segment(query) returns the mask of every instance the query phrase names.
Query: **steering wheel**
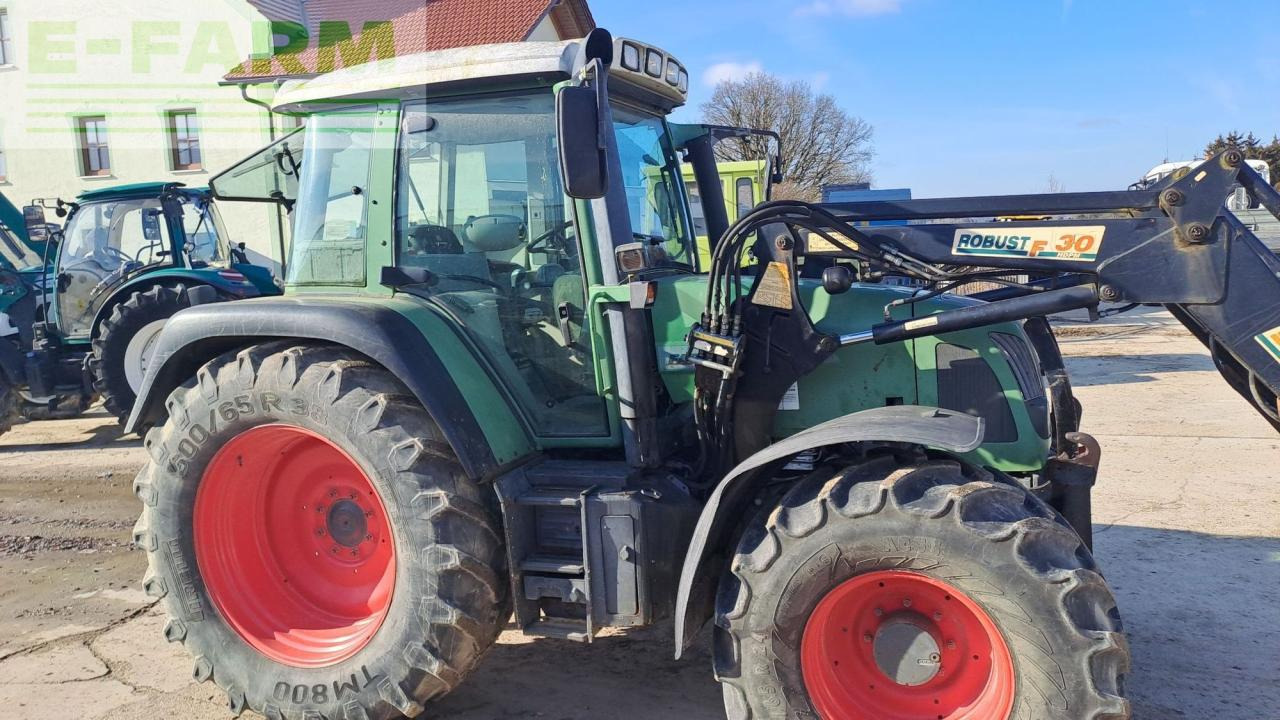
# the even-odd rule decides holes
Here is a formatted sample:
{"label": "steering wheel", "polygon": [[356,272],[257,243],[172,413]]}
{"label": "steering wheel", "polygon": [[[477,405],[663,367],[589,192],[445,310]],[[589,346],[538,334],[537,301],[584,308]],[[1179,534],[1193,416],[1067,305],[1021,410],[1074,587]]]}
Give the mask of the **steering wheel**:
{"label": "steering wheel", "polygon": [[[531,240],[526,246],[526,252],[547,252],[554,249],[569,255],[575,254],[576,246],[568,241],[564,231],[573,226],[573,221],[566,221],[550,229]],[[558,240],[553,248],[551,240]],[[539,247],[546,244],[548,247]]]}
{"label": "steering wheel", "polygon": [[[100,254],[104,256],[111,256],[122,264],[126,264],[137,261],[136,259],[118,248],[110,245],[106,245],[94,249],[93,254],[96,256]],[[98,264],[103,265],[100,261]]]}

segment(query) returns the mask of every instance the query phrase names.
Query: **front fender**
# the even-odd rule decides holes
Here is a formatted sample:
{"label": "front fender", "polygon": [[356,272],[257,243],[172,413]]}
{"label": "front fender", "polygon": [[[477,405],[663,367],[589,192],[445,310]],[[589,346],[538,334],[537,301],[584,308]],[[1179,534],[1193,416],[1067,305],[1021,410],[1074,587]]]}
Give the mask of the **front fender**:
{"label": "front fender", "polygon": [[732,550],[728,545],[738,524],[749,519],[748,507],[757,486],[756,480],[768,478],[768,471],[779,462],[809,449],[854,442],[898,442],[938,449],[957,454],[971,451],[981,445],[984,432],[984,420],[951,410],[906,405],[874,408],[843,416],[810,428],[764,448],[743,461],[720,481],[701,513],[688,549],[679,582],[674,626],[677,658],[691,644],[696,633],[713,614],[717,583]]}
{"label": "front fender", "polygon": [[166,323],[126,427],[126,433],[164,420],[165,400],[172,391],[193,376],[201,365],[223,353],[273,339],[317,340],[344,346],[369,358],[396,376],[428,411],[455,452],[465,472],[474,479],[490,478],[506,466],[534,452],[534,443],[514,414],[482,386],[486,379],[476,376],[458,382],[459,367],[476,368],[476,359],[464,356],[457,335],[442,325],[423,326],[429,319],[408,317],[418,308],[390,300],[366,301],[348,298],[308,296],[305,301],[292,297],[260,298],[238,302],[201,305],[178,312]]}

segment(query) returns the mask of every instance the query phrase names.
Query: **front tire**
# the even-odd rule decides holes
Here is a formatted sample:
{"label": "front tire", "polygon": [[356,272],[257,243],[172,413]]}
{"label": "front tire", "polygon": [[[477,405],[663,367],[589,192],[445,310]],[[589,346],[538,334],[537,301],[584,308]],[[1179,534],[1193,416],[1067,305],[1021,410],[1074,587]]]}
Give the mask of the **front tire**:
{"label": "front tire", "polygon": [[129,298],[115,306],[109,316],[102,321],[93,340],[90,367],[94,377],[94,390],[103,397],[105,407],[122,424],[126,422],[141,386],[156,341],[166,321],[178,311],[191,306],[186,286],[180,284],[170,287],[157,285],[146,290],[133,292]]}
{"label": "front tire", "polygon": [[1079,537],[1047,506],[1023,489],[952,461],[918,458],[905,462],[889,454],[833,472],[818,473],[791,490],[768,516],[745,532],[717,600],[715,659],[729,720],[821,718],[828,720],[991,720],[995,719],[1074,720],[1128,718],[1131,712],[1122,690],[1130,659],[1113,596]]}
{"label": "front tire", "polygon": [[152,458],[134,483],[144,507],[134,538],[148,553],[147,593],[163,598],[169,617],[165,637],[183,643],[195,658],[194,677],[215,682],[227,693],[234,714],[250,708],[270,718],[384,719],[420,713],[425,703],[454,689],[495,641],[510,611],[504,553],[494,501],[465,475],[428,413],[390,373],[340,349],[283,343],[262,344],[213,360],[168,398],[169,420],[148,434],[145,444]]}

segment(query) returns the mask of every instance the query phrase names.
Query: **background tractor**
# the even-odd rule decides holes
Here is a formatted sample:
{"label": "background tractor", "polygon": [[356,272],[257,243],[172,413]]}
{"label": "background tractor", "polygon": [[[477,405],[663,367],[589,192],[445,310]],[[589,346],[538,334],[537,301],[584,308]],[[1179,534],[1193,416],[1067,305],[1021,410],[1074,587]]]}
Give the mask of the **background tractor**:
{"label": "background tractor", "polygon": [[[1201,172],[1149,190],[837,205],[771,201],[728,221],[713,154],[716,139],[752,131],[671,123],[666,116],[686,100],[689,70],[660,48],[596,31],[581,41],[464,48],[397,58],[284,85],[275,110],[308,115],[300,165],[290,150],[268,150],[216,179],[293,206],[293,241],[284,297],[190,308],[174,315],[162,331],[127,428],[154,426],[134,489],[144,506],[133,539],[149,554],[145,590],[164,601],[167,637],[191,651],[196,679],[217,682],[235,713],[251,708],[272,719],[413,717],[472,673],[511,616],[525,634],[591,643],[603,627],[639,627],[671,618],[679,655],[707,624],[728,718],[1125,718],[1129,655],[1115,601],[1089,548],[1090,494],[1101,450],[1078,426],[1081,415],[1045,314],[1107,302],[1163,303],[1210,347],[1228,382],[1274,423],[1280,376],[1280,265],[1222,206],[1237,182],[1280,213],[1280,199],[1231,152],[1216,158]],[[698,178],[713,252],[701,265],[680,161]],[[974,280],[998,281],[1001,288],[979,299],[946,292]],[[925,290],[864,282],[889,275],[923,280]]]}
{"label": "background tractor", "polygon": [[249,263],[241,247],[231,247],[207,190],[187,189],[178,184],[154,183],[107,188],[82,194],[73,202],[50,203],[66,221],[61,229],[46,223],[43,204],[28,205],[19,215],[8,202],[3,225],[11,247],[0,280],[10,291],[3,309],[8,324],[0,346],[0,372],[18,410],[32,420],[80,414],[100,393],[108,410],[123,421],[128,415],[161,328],[173,313],[197,303],[280,293],[269,269]]}

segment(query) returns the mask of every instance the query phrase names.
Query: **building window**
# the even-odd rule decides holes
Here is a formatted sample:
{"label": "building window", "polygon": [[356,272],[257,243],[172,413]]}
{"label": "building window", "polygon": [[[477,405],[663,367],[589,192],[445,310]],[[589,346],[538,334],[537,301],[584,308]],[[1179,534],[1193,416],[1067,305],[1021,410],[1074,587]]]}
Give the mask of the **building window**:
{"label": "building window", "polygon": [[178,110],[167,113],[170,142],[171,163],[174,170],[198,170],[202,168],[202,159],[198,132],[199,128],[195,110]]}
{"label": "building window", "polygon": [[105,176],[111,174],[110,158],[106,130],[106,118],[101,116],[79,118],[77,122],[80,139],[80,145],[82,165],[82,175],[87,176]]}
{"label": "building window", "polygon": [[11,32],[11,24],[6,9],[0,7],[0,65],[8,65],[13,64],[16,58],[13,48]]}

